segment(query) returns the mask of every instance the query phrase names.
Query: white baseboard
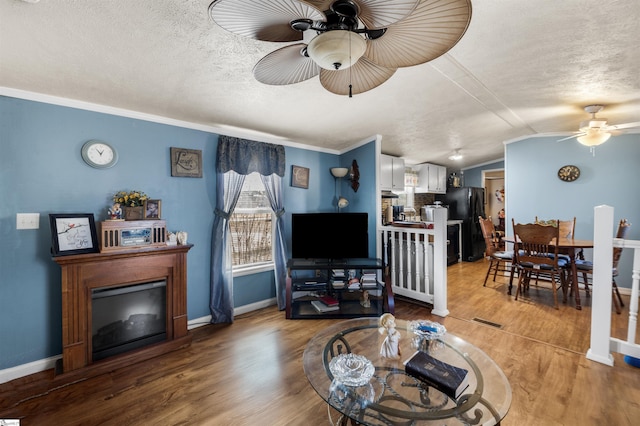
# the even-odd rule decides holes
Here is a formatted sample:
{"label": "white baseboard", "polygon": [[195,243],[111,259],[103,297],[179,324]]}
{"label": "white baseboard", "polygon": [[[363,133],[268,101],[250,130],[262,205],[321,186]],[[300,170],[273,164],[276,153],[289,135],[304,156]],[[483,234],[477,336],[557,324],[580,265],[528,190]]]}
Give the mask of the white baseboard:
{"label": "white baseboard", "polygon": [[[56,361],[62,358],[62,354],[52,357],[8,368],[0,371],[0,384],[14,380],[18,378],[55,368]],[[271,306],[276,304],[276,299],[274,298],[242,306],[234,309],[234,315],[239,315],[267,307]],[[205,325],[210,324],[211,316],[209,315],[188,321],[188,330],[190,330]]]}
{"label": "white baseboard", "polygon": [[240,315],[257,310],[278,304],[276,298],[271,298],[273,299],[268,299],[264,300],[254,303],[246,305],[241,306],[234,309],[234,316]]}
{"label": "white baseboard", "polygon": [[2,370],[0,370],[0,384],[5,383],[18,378],[55,368],[56,361],[62,358],[61,354],[56,356],[20,365]]}

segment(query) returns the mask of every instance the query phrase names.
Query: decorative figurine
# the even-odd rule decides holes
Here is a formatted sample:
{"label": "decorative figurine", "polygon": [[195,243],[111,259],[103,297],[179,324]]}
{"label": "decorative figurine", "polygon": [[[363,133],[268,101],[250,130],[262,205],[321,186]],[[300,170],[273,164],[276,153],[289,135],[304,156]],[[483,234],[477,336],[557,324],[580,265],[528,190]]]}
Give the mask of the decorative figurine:
{"label": "decorative figurine", "polygon": [[364,290],[362,295],[362,299],[360,303],[362,307],[368,308],[372,305],[371,304],[369,297],[369,292],[366,290]]}
{"label": "decorative figurine", "polygon": [[176,231],[177,240],[177,244],[180,245],[186,245],[187,243],[187,236],[188,236],[187,232],[183,231],[178,231],[177,233]]}
{"label": "decorative figurine", "polygon": [[110,220],[122,220],[122,217],[123,211],[122,211],[120,203],[114,203],[110,209],[108,211],[108,215],[109,213]]}
{"label": "decorative figurine", "polygon": [[380,349],[380,356],[391,359],[396,359],[400,358],[401,353],[399,345],[400,336],[400,332],[396,330],[395,317],[389,313],[385,313],[380,317],[379,324],[380,325],[379,330],[380,334],[386,334],[386,337]]}

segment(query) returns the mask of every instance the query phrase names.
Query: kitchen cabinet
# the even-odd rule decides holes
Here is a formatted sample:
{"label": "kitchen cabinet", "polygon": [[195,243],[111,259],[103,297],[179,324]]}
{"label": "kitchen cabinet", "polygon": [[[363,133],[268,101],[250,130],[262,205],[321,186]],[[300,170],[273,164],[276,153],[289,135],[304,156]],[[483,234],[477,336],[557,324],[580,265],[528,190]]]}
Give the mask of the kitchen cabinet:
{"label": "kitchen cabinet", "polygon": [[389,155],[381,154],[380,157],[380,190],[404,191],[404,178],[405,166],[404,159],[398,157],[394,157]]}
{"label": "kitchen cabinet", "polygon": [[415,190],[416,193],[435,193],[442,194],[446,193],[447,174],[446,167],[433,164],[424,163],[418,166],[418,185]]}

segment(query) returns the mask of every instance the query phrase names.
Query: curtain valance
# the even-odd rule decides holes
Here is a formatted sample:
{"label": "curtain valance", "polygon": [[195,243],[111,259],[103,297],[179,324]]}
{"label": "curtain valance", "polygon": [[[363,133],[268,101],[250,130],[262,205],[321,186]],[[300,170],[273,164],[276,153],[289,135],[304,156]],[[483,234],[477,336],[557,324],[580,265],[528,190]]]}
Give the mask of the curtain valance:
{"label": "curtain valance", "polygon": [[241,175],[247,175],[251,173],[256,172],[264,176],[268,176],[274,174],[283,177],[285,173],[285,151],[283,145],[278,145],[221,135],[218,142],[217,159],[217,173],[225,173],[232,170]]}

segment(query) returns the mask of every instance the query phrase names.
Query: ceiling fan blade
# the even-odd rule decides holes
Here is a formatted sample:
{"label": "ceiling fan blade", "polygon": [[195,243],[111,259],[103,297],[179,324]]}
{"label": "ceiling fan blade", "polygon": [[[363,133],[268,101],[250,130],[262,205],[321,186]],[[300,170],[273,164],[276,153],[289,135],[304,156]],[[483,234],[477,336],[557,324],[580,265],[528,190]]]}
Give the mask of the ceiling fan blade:
{"label": "ceiling fan blade", "polygon": [[[401,20],[409,15],[416,7],[420,0],[351,0],[357,5],[359,10],[358,17],[365,25],[369,29],[381,29]],[[322,11],[330,10],[331,6],[336,0],[306,0],[305,2],[313,5]]]}
{"label": "ceiling fan blade", "polygon": [[451,49],[462,37],[466,31],[470,22],[472,9],[470,0],[423,0],[418,6],[413,13],[406,18],[388,27],[384,35],[379,38],[368,41],[365,55],[372,61],[380,65],[392,68],[413,66],[430,61],[442,55]]}
{"label": "ceiling fan blade", "polygon": [[278,49],[262,58],[255,66],[253,70],[254,75],[257,80],[263,83],[273,85],[283,85],[294,84],[308,79],[318,75],[320,68],[312,59],[301,53],[306,46],[303,42]]}
{"label": "ceiling fan blade", "polygon": [[330,70],[320,69],[320,82],[325,89],[335,94],[342,95],[350,95],[349,85],[352,84],[352,94],[359,94],[372,89],[380,85],[390,78],[395,72],[397,68],[390,68],[382,67],[362,57],[358,62],[349,68],[342,70]]}
{"label": "ceiling fan blade", "polygon": [[209,7],[209,15],[219,26],[233,33],[259,40],[277,42],[283,42],[298,41],[303,39],[303,33],[290,27],[290,21],[297,19],[306,19],[322,21],[326,20],[325,14],[308,3],[295,0],[273,0],[261,2],[253,0],[214,0]]}
{"label": "ceiling fan blade", "polygon": [[555,142],[559,142],[575,138],[582,136],[583,136],[587,133],[579,133],[562,139],[560,139]]}
{"label": "ceiling fan blade", "polygon": [[606,129],[607,131],[612,130],[616,130],[632,128],[640,127],[640,122],[631,122],[629,123],[624,123],[616,125],[607,126]]}

